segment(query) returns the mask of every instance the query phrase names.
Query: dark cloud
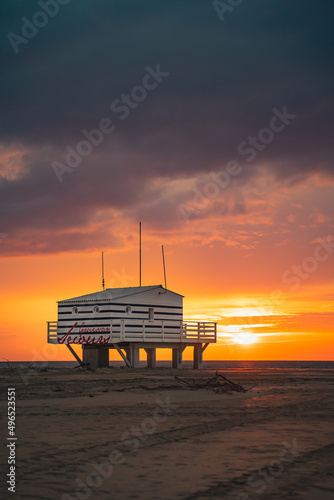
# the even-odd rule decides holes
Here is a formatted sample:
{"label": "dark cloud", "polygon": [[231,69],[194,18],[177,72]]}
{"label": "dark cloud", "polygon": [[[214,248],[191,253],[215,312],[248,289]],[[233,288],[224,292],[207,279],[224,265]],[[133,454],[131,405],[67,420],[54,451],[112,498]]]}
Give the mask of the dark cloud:
{"label": "dark cloud", "polygon": [[[40,7],[38,2],[6,1],[0,5],[2,58],[2,76],[0,86],[0,141],[9,151],[19,147],[28,151],[21,161],[22,175],[0,179],[0,195],[1,231],[12,235],[26,228],[43,231],[77,229],[96,222],[97,211],[113,209],[132,219],[142,215],[156,227],[159,223],[167,227],[179,224],[177,205],[183,201],[184,193],[166,195],[167,180],[193,178],[223,167],[230,159],[243,160],[246,168],[240,183],[257,176],[256,164],[265,164],[279,181],[294,182],[317,171],[333,176],[333,66],[332,61],[334,4],[329,0],[316,4],[312,1],[244,1],[221,22],[210,1],[196,0],[191,2],[146,0],[142,1],[73,0],[60,7],[58,13],[26,44],[20,44],[16,55],[7,36],[10,31],[20,35],[23,15],[31,20]],[[65,162],[65,146],[75,147],[83,138],[81,130],[95,128],[104,116],[112,119],[117,128],[70,174],[64,174],[64,181],[59,183],[50,165],[54,161]],[[253,164],[247,165],[237,151],[238,144],[268,125],[274,108],[281,110],[285,107],[298,117],[262,151]],[[149,65],[154,69],[158,63],[170,75],[123,121],[109,108],[112,102],[141,83]],[[165,179],[166,183],[153,187],[155,179]],[[239,213],[245,209],[239,203],[234,209]],[[87,237],[81,245],[88,249]]]}

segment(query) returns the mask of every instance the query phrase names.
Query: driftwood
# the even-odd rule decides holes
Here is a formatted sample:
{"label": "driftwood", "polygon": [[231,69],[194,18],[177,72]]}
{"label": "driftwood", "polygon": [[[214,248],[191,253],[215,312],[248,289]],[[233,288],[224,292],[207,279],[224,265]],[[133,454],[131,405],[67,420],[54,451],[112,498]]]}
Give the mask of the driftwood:
{"label": "driftwood", "polygon": [[239,384],[233,382],[217,372],[215,376],[209,379],[191,379],[193,380],[182,379],[176,376],[175,377],[180,383],[194,390],[201,389],[211,390],[218,393],[227,393],[231,391],[240,392],[246,393],[248,390]]}
{"label": "driftwood", "polygon": [[77,369],[77,368],[85,370],[95,371],[95,370],[90,368],[89,365],[89,363],[81,363],[81,364],[74,366],[73,369]]}
{"label": "driftwood", "polygon": [[145,390],[149,391],[160,390],[166,390],[170,389],[175,390],[189,389],[194,390],[202,389],[211,390],[217,393],[228,393],[232,391],[237,392],[242,392],[244,393],[252,389],[246,389],[239,384],[233,382],[217,372],[215,376],[208,379],[198,378],[186,379],[175,376],[175,378],[178,382],[178,384],[169,385],[147,386],[143,384],[115,389],[110,389],[111,391],[122,392],[129,390]]}

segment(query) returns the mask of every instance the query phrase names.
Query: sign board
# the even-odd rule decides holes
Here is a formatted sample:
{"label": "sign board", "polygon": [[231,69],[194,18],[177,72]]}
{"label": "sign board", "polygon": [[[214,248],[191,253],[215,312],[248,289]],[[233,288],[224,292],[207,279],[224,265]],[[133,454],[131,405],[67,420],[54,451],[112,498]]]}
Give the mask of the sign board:
{"label": "sign board", "polygon": [[86,326],[84,322],[81,323],[75,322],[64,335],[58,333],[57,338],[59,344],[101,344],[106,344],[110,343],[111,335],[110,327],[98,327]]}

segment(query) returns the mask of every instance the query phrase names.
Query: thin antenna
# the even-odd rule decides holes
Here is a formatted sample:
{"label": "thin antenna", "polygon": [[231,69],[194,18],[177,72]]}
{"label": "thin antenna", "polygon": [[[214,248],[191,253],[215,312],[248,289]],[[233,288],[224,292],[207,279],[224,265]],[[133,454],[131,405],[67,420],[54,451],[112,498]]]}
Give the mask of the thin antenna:
{"label": "thin antenna", "polygon": [[104,255],[102,250],[102,286],[103,290],[105,290],[105,286],[104,271]]}
{"label": "thin antenna", "polygon": [[141,277],[142,272],[141,267],[141,222],[139,222],[139,286],[141,287],[142,278]]}
{"label": "thin antenna", "polygon": [[165,289],[167,289],[166,274],[165,261],[164,252],[164,248],[162,244],[162,253],[163,263],[164,277],[165,285]]}

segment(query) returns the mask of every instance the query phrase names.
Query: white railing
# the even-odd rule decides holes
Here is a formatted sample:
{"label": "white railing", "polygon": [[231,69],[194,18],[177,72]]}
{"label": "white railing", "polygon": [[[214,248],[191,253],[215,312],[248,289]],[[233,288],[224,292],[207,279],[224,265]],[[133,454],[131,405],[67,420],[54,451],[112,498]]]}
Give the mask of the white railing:
{"label": "white railing", "polygon": [[117,342],[128,341],[161,342],[216,342],[216,323],[212,322],[203,322],[189,321],[177,323],[170,321],[131,320],[120,319],[112,321],[112,339],[117,338]]}
{"label": "white railing", "polygon": [[182,335],[182,339],[187,341],[210,342],[216,342],[217,332],[217,327],[216,329],[217,324],[214,322],[206,322],[188,321],[184,321],[183,324]]}
{"label": "white railing", "polygon": [[55,321],[51,321],[53,322],[47,322],[48,327],[47,328],[47,342],[49,343],[56,344],[58,343],[57,334],[57,322]]}
{"label": "white railing", "polygon": [[[129,342],[168,342],[201,343],[209,343],[216,342],[217,331],[215,322],[207,322],[187,321],[181,322],[158,320],[154,321],[144,320],[120,319],[113,319],[111,322],[111,328],[110,332],[111,336],[110,343]],[[57,322],[47,322],[48,328],[48,343],[58,343],[57,336]]]}
{"label": "white railing", "polygon": [[114,319],[111,323],[111,331],[112,339],[114,339],[118,342],[137,341],[151,342],[180,341],[182,333],[182,322],[168,321],[158,320],[154,321],[146,320],[118,319]]}

